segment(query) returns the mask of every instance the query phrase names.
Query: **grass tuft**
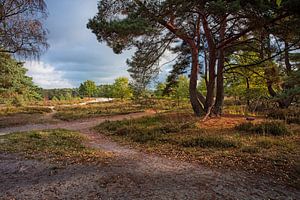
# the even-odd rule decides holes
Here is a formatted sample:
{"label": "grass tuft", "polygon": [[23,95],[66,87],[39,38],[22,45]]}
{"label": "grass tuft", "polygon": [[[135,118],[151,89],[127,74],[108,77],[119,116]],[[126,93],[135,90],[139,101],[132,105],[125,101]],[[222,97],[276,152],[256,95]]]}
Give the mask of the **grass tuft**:
{"label": "grass tuft", "polygon": [[61,161],[65,161],[75,163],[88,161],[89,162],[94,162],[99,161],[104,158],[108,157],[108,155],[100,151],[85,147],[83,143],[86,141],[86,138],[76,132],[59,129],[58,130],[36,131],[21,133],[15,133],[3,136],[0,137],[1,143],[0,148],[0,152],[20,153],[26,156],[37,158],[49,158],[50,160]]}
{"label": "grass tuft", "polygon": [[234,148],[238,147],[238,143],[237,142],[222,138],[223,137],[217,136],[198,136],[198,137],[185,140],[179,143],[184,147],[194,147],[211,148]]}
{"label": "grass tuft", "polygon": [[284,123],[280,122],[273,121],[271,122],[265,122],[258,124],[254,124],[249,122],[243,123],[239,125],[235,126],[236,130],[240,131],[253,133],[267,135],[280,136],[289,135],[290,133],[288,129]]}
{"label": "grass tuft", "polygon": [[[291,183],[295,183],[295,165],[299,159],[298,153],[300,149],[298,132],[292,129],[294,134],[289,135],[288,130],[285,126],[277,121],[259,124],[243,123],[245,121],[244,117],[224,117],[220,120],[212,119],[206,123],[199,120],[198,118],[186,113],[165,113],[154,116],[121,121],[107,122],[101,124],[96,127],[97,131],[108,135],[112,138],[122,143],[132,145],[145,151],[186,160],[190,161],[193,160],[212,167],[223,167],[243,170],[267,174],[273,176],[278,180],[286,180]],[[237,133],[234,128],[234,124],[242,124],[235,128],[241,131],[257,134],[249,134]],[[283,158],[279,161],[273,162],[279,157]],[[285,137],[274,137],[274,135],[279,136]]]}

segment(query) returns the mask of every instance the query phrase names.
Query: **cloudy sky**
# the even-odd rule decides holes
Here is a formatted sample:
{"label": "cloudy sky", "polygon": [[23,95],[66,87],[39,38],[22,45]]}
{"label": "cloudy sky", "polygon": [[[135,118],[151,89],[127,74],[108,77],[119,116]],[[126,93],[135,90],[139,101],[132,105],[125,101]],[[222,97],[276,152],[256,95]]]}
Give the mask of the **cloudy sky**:
{"label": "cloudy sky", "polygon": [[27,62],[26,66],[28,69],[28,75],[33,77],[35,83],[44,88],[54,88],[77,87],[82,82],[88,79],[95,81],[98,84],[112,83],[115,78],[121,76],[129,77],[127,72],[126,59],[130,58],[131,52],[126,52],[121,55],[114,54],[112,50],[105,45],[97,42],[95,35],[90,32],[86,27],[89,18],[92,18],[97,13],[97,4],[98,0],[46,0],[48,8],[49,16],[46,22],[46,26],[49,31],[48,41],[50,45],[49,50],[41,57],[39,61],[35,61]]}

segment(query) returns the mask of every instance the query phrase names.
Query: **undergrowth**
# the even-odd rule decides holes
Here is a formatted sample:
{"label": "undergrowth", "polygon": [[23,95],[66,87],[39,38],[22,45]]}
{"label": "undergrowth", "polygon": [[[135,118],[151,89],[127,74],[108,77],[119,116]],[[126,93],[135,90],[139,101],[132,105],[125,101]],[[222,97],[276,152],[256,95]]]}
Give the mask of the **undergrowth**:
{"label": "undergrowth", "polygon": [[3,136],[0,136],[0,152],[18,153],[23,155],[29,158],[48,159],[55,161],[61,161],[74,163],[85,162],[97,162],[109,157],[109,155],[103,152],[86,147],[83,143],[86,139],[86,138],[76,132],[59,129],[55,130],[41,131],[34,131],[22,133],[15,133]]}
{"label": "undergrowth", "polygon": [[246,122],[239,125],[235,127],[237,131],[242,131],[250,133],[261,134],[263,135],[268,134],[266,135],[280,136],[289,135],[290,133],[290,132],[284,123],[280,122],[272,121],[270,122],[265,122],[257,124],[254,124],[250,122]]}
{"label": "undergrowth", "polygon": [[[235,124],[237,120],[240,124],[237,129],[232,126],[223,126],[223,124],[217,125],[218,121],[214,119],[212,120],[214,124],[202,121],[190,114],[184,113],[165,113],[150,117],[146,117],[139,119],[133,119],[121,121],[107,121],[94,128],[100,133],[103,133],[115,140],[122,143],[133,145],[145,151],[170,156],[174,156],[180,159],[194,160],[201,163],[214,167],[226,168],[230,167],[243,169],[251,172],[264,173],[274,176],[277,180],[281,180],[296,184],[297,167],[296,163],[300,160],[298,154],[300,150],[299,142],[299,133],[288,134],[291,133],[287,127],[277,121],[258,124],[241,123],[246,119],[236,117],[220,120],[223,123]],[[248,131],[250,134],[243,133]]]}

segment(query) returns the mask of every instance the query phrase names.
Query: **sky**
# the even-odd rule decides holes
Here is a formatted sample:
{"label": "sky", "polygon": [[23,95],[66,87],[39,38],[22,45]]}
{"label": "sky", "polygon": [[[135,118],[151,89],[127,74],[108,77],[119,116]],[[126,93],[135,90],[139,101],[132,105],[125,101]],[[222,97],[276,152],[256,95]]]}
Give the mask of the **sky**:
{"label": "sky", "polygon": [[132,52],[126,52],[120,55],[116,55],[105,43],[100,44],[97,40],[96,37],[86,26],[88,19],[92,18],[97,12],[97,4],[98,0],[46,0],[49,15],[45,23],[46,27],[49,31],[48,40],[50,47],[45,54],[44,53],[38,61],[28,61],[26,64],[29,76],[33,77],[33,80],[37,85],[46,89],[55,88],[68,88],[77,87],[86,80],[92,80],[99,84],[108,84],[113,82],[115,78],[122,76],[129,77],[125,60],[131,57]]}

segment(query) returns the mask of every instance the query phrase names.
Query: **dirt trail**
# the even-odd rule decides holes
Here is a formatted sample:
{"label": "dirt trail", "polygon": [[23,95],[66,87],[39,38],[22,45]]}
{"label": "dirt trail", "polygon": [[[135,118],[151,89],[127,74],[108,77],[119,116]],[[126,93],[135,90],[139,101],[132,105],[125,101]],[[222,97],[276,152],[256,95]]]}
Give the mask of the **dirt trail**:
{"label": "dirt trail", "polygon": [[125,115],[105,116],[101,117],[85,119],[83,120],[79,120],[68,122],[60,122],[53,124],[54,123],[48,124],[30,124],[21,126],[2,128],[0,130],[0,135],[4,135],[9,134],[15,132],[22,132],[34,130],[56,129],[60,129],[61,128],[71,130],[78,130],[78,131],[91,128],[107,120],[114,121],[128,119],[133,118],[137,118],[154,114],[154,112],[148,111],[149,112],[133,113]]}
{"label": "dirt trail", "polygon": [[135,114],[100,118],[78,122],[69,122],[53,125],[26,126],[7,129],[0,131],[6,133],[18,131],[25,131],[34,129],[57,128],[62,128],[79,131],[89,137],[90,141],[88,145],[107,151],[112,152],[117,156],[107,164],[93,165],[78,165],[59,167],[44,161],[25,160],[15,155],[0,155],[0,199],[50,199],[181,199],[296,199],[300,196],[300,192],[294,188],[276,184],[275,181],[267,177],[250,175],[240,171],[210,169],[202,166],[154,155],[146,154],[135,149],[117,144],[101,134],[94,133],[89,128],[105,120],[121,120],[127,118],[135,118],[147,115],[151,115],[153,113],[137,113]]}

